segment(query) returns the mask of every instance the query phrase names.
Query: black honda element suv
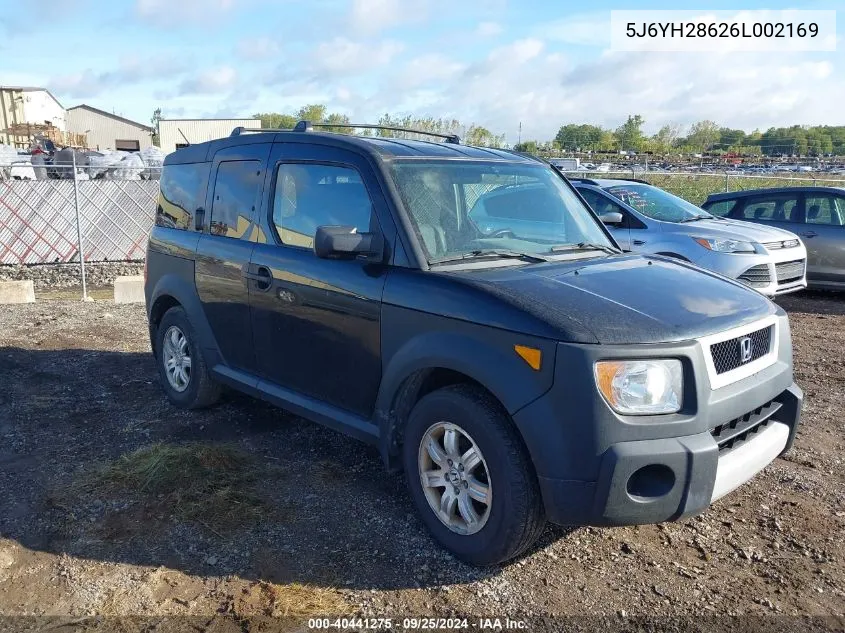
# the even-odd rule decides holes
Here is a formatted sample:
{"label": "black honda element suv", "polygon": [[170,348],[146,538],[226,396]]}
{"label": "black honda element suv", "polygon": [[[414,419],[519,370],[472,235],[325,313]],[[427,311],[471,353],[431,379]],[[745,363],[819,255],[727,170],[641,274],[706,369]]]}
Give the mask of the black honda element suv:
{"label": "black honda element suv", "polygon": [[[548,521],[564,524],[617,525],[658,522],[689,517],[746,481],[791,446],[798,425],[803,392],[794,384],[790,327],[783,310],[752,289],[682,261],[622,253],[597,217],[563,176],[542,161],[507,151],[465,146],[446,134],[438,142],[323,132],[304,120],[293,130],[235,130],[229,138],[188,146],[166,156],[156,221],[149,240],[145,286],[151,340],[165,393],[174,404],[188,409],[212,405],[226,385],[378,446],[388,469],[404,469],[413,501],[433,536],[462,560],[481,565],[499,563],[526,551]],[[497,217],[495,229],[483,223]]]}

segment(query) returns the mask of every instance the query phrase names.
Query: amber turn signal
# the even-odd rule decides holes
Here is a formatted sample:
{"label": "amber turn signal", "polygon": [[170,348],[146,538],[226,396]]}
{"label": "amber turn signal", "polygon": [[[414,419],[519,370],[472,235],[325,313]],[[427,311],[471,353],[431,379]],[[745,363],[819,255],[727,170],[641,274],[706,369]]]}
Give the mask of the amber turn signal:
{"label": "amber turn signal", "polygon": [[530,367],[536,371],[540,371],[542,360],[542,354],[541,350],[521,345],[514,345],[514,349],[516,352]]}

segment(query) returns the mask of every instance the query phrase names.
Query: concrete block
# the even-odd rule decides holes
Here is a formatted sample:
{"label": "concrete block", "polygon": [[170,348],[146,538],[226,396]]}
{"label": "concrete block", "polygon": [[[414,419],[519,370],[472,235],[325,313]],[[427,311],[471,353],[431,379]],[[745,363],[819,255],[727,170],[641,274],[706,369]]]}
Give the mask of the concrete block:
{"label": "concrete block", "polygon": [[20,281],[8,281],[0,282],[0,304],[7,304],[30,303],[35,302],[34,285],[32,280],[22,280]]}
{"label": "concrete block", "polygon": [[136,303],[145,301],[144,288],[144,277],[140,276],[124,276],[116,278],[114,284],[114,299],[115,303]]}

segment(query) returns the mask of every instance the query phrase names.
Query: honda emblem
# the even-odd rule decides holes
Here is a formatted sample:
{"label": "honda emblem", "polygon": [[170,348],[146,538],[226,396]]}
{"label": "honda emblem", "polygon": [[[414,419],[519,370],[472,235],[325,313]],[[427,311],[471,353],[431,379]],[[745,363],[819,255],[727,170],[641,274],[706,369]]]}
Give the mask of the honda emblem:
{"label": "honda emblem", "polygon": [[740,359],[743,364],[751,360],[752,356],[752,341],[750,337],[745,337],[741,339],[740,338],[739,343]]}

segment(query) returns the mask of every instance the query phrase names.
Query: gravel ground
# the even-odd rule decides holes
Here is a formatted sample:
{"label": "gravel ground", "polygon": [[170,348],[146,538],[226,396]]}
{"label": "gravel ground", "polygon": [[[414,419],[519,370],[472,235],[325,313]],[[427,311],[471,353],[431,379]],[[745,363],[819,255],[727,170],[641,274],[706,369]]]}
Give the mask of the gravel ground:
{"label": "gravel ground", "polygon": [[[61,288],[73,288],[81,285],[81,271],[78,263],[64,263],[60,264],[29,265],[25,266],[0,265],[0,281],[21,280],[32,280],[36,290],[43,290]],[[127,261],[125,262],[85,262],[86,282],[89,287],[101,287],[112,285],[116,277],[123,276],[139,275],[143,274],[144,261]]]}
{"label": "gravel ground", "polygon": [[[385,474],[376,450],[246,397],[230,393],[215,409],[187,413],[169,406],[160,390],[147,339],[143,306],[60,299],[0,308],[0,492],[0,616],[66,616],[83,623],[86,616],[193,616],[197,630],[220,618],[242,626],[268,616],[297,615],[284,626],[301,629],[306,615],[511,617],[551,629],[561,628],[564,616],[594,616],[600,619],[574,622],[610,630],[636,623],[659,627],[673,618],[711,630],[706,616],[766,616],[763,622],[812,627],[787,615],[835,617],[814,622],[822,628],[845,629],[845,503],[842,405],[845,400],[845,296],[805,293],[781,301],[790,314],[795,348],[796,378],[806,395],[802,426],[793,450],[703,515],[678,523],[612,529],[548,527],[537,547],[520,561],[490,569],[472,569],[435,546],[416,517],[400,476]],[[235,530],[181,520],[152,505],[79,491],[74,484],[99,465],[156,442],[181,443],[193,441],[233,444],[250,454],[260,472],[260,491],[270,513]],[[11,619],[4,628],[23,627],[24,620]],[[735,620],[740,630],[751,620]]]}

